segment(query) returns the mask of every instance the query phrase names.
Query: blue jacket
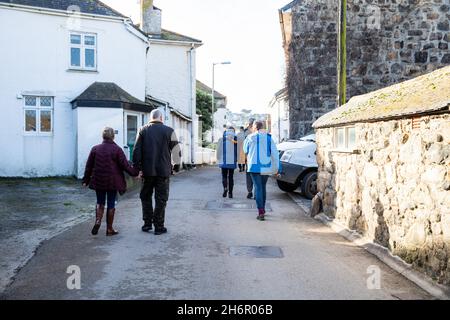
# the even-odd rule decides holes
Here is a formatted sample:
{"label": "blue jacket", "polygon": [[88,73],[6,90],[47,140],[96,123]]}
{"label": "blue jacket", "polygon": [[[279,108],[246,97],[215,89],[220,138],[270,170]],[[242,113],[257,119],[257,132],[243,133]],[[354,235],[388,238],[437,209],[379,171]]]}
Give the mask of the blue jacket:
{"label": "blue jacket", "polygon": [[217,153],[217,161],[220,168],[227,169],[237,169],[238,149],[238,144],[237,137],[232,130],[228,130],[224,132],[223,137],[219,140],[218,144]]}
{"label": "blue jacket", "polygon": [[259,173],[263,175],[271,175],[281,171],[281,166],[279,158],[279,153],[276,147],[276,145],[270,134],[260,131],[261,132],[254,133],[248,136],[244,142],[244,151],[247,155],[248,172],[253,173]]}

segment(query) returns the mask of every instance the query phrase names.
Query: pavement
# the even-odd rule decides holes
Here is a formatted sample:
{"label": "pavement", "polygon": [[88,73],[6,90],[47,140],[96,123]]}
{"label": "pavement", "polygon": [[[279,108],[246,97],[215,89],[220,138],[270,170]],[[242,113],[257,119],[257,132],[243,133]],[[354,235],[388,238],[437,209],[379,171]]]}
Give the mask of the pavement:
{"label": "pavement", "polygon": [[[202,299],[214,300],[229,299],[235,300],[296,299],[433,299],[430,295],[363,249],[342,237],[320,222],[308,217],[289,195],[279,190],[272,179],[268,185],[268,201],[271,209],[265,222],[257,221],[254,201],[246,199],[244,174],[236,172],[235,199],[222,199],[221,174],[217,168],[206,167],[183,173],[171,179],[171,193],[166,215],[167,234],[159,236],[139,231],[142,224],[140,203],[137,192],[119,201],[115,226],[121,233],[115,237],[105,237],[105,224],[96,237],[90,235],[93,221],[81,223],[43,243],[34,256],[16,275],[13,283],[0,295],[1,299]],[[68,290],[67,281],[71,275],[66,272],[71,265],[80,268],[81,289]]]}
{"label": "pavement", "polygon": [[35,251],[42,242],[55,236],[73,226],[91,217],[95,209],[95,196],[93,192],[87,189],[82,189],[80,181],[70,178],[15,179],[7,179],[1,178],[0,184],[0,292],[7,286],[17,270],[24,266],[34,255]]}

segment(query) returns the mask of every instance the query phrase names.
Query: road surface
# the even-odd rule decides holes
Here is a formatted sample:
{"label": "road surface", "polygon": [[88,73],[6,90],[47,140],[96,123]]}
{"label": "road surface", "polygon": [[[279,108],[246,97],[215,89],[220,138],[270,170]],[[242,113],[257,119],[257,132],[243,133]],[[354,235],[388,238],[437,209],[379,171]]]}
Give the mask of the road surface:
{"label": "road surface", "polygon": [[[221,172],[215,168],[202,168],[175,176],[171,183],[171,193],[166,215],[167,234],[158,236],[140,231],[142,224],[140,202],[137,193],[119,201],[115,226],[121,233],[115,237],[106,237],[104,223],[98,236],[94,237],[90,235],[93,220],[76,226],[44,243],[30,261],[17,275],[14,282],[2,295],[3,299],[234,299],[431,299],[427,293],[364,250],[347,241],[322,224],[306,216],[302,210],[289,196],[278,189],[272,180],[268,186],[268,201],[272,209],[264,222],[256,220],[257,211],[252,207],[255,201],[246,199],[244,174],[236,172],[235,199],[222,199]],[[81,289],[68,290],[67,283],[69,266],[78,266],[80,270]],[[380,269],[380,289],[376,288],[377,278],[373,278]]]}

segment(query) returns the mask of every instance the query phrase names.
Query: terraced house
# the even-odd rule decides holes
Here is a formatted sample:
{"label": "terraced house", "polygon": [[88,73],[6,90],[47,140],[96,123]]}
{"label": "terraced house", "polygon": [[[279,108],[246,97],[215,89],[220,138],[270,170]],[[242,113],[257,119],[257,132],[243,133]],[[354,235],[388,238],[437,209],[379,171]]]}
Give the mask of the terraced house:
{"label": "terraced house", "polygon": [[[116,129],[116,142],[130,158],[138,128],[146,123],[150,112],[159,105],[148,99],[150,76],[158,61],[150,60],[151,36],[137,26],[128,18],[99,1],[67,0],[50,1],[36,0],[0,0],[0,42],[5,45],[0,46],[0,106],[2,113],[0,129],[0,145],[3,155],[0,159],[0,176],[34,177],[51,176],[82,176],[89,149],[101,140],[101,128],[107,125]],[[181,66],[186,77],[195,77],[195,57]],[[191,133],[195,126],[191,126],[183,137],[183,143],[194,146],[195,135]],[[195,105],[195,96],[188,95],[186,113],[195,121],[190,108],[191,104]],[[193,153],[188,149],[184,161],[190,164],[193,160]],[[178,114],[176,108],[172,108],[172,113]],[[189,83],[186,79],[186,86],[189,93]],[[179,125],[174,121],[168,125]],[[155,100],[163,100],[155,96]]]}

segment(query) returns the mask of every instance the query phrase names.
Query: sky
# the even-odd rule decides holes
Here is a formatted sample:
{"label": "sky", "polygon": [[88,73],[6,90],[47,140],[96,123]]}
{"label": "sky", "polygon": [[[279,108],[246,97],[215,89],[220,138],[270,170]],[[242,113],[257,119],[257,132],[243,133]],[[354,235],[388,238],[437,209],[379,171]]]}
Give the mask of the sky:
{"label": "sky", "polygon": [[[234,112],[238,112],[244,109],[251,109],[256,113],[265,113],[273,95],[284,86],[285,67],[281,31],[278,14],[278,9],[289,3],[289,0],[155,0],[154,5],[162,10],[162,27],[203,41],[204,45],[197,50],[197,79],[210,86],[212,81],[212,62],[230,61],[232,65],[224,65],[216,66],[215,89],[228,97],[228,108]],[[127,16],[131,17],[134,23],[140,23],[140,0],[102,0],[107,4]]]}

